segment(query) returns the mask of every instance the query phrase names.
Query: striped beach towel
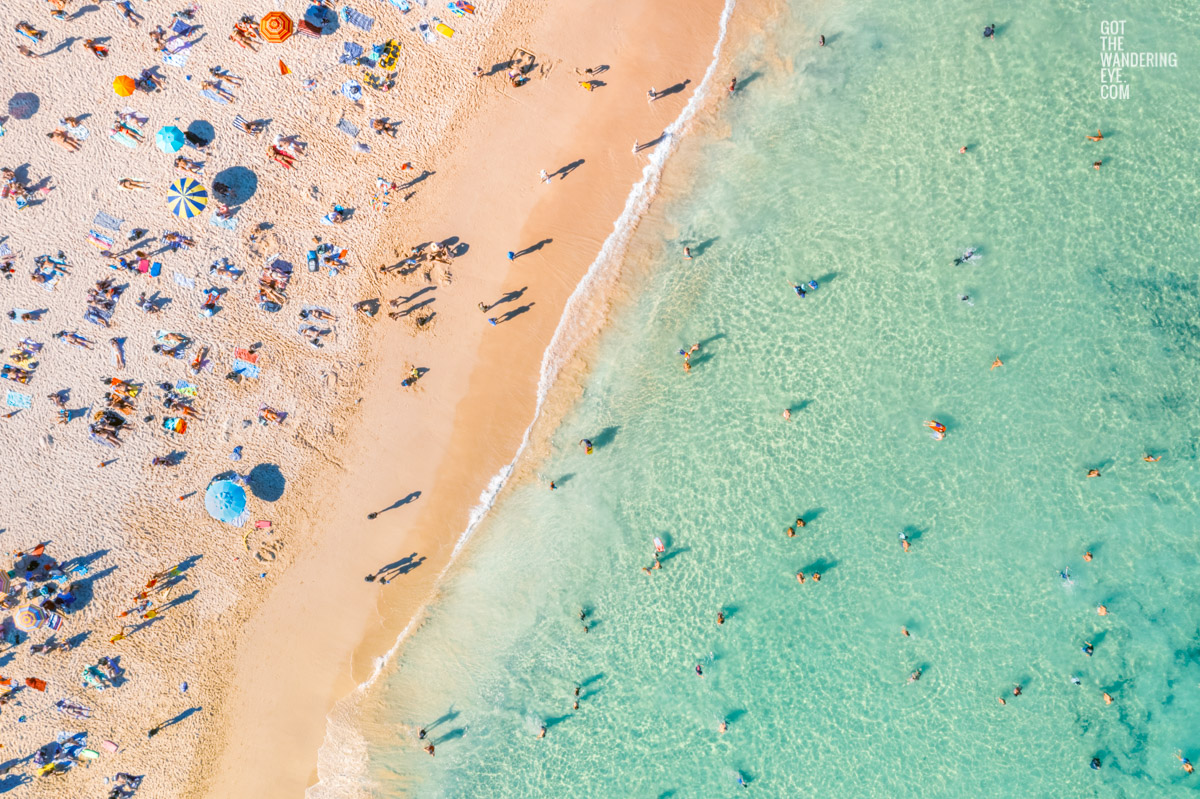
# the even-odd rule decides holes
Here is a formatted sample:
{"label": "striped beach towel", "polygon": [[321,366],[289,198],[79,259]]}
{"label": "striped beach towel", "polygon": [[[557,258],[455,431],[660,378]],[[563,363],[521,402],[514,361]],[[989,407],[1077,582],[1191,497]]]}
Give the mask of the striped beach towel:
{"label": "striped beach towel", "polygon": [[248,133],[245,127],[250,124],[240,115],[236,115],[231,124],[240,131]]}
{"label": "striped beach towel", "polygon": [[119,231],[125,220],[115,217],[103,211],[98,211],[95,216],[93,221],[93,225],[103,227],[115,231]]}
{"label": "striped beach towel", "polygon": [[88,241],[101,250],[110,250],[114,245],[114,239],[91,228],[88,235]]}
{"label": "striped beach towel", "polygon": [[337,129],[345,133],[353,138],[357,137],[360,130],[349,121],[343,118],[337,125]]}
{"label": "striped beach towel", "polygon": [[366,32],[370,32],[375,22],[374,18],[367,15],[348,6],[341,8],[341,16],[343,21],[358,27]]}

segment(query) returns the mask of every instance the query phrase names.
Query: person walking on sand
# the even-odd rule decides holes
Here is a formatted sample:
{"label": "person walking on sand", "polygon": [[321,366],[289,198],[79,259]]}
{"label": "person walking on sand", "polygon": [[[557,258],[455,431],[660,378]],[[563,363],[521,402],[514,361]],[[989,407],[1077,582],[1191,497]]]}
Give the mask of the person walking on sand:
{"label": "person walking on sand", "polygon": [[657,94],[655,88],[652,87],[647,91],[648,103],[652,103],[653,101],[657,99]]}

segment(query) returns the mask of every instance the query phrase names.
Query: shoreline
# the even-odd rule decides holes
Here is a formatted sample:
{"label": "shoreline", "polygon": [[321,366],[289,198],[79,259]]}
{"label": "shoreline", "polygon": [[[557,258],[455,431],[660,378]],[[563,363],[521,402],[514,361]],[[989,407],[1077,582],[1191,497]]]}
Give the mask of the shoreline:
{"label": "shoreline", "polygon": [[[462,165],[508,141],[516,156],[480,176],[456,165],[426,189],[422,199],[436,210],[419,223],[405,224],[436,240],[459,235],[470,250],[454,262],[454,282],[437,303],[442,325],[456,324],[453,343],[438,329],[415,339],[388,328],[378,352],[391,355],[370,378],[357,413],[359,430],[345,448],[342,486],[325,519],[344,519],[336,536],[324,535],[287,571],[244,628],[226,703],[234,708],[209,795],[250,790],[257,795],[295,795],[295,788],[314,783],[312,761],[295,753],[316,751],[324,736],[327,711],[371,674],[379,656],[395,647],[397,635],[436,592],[436,582],[456,548],[480,492],[516,451],[532,416],[542,356],[559,321],[553,310],[563,306],[619,213],[642,163],[622,144],[674,119],[689,93],[659,100],[647,125],[641,83],[668,85],[671,74],[696,82],[711,58],[711,44],[684,53],[667,66],[644,61],[641,37],[662,36],[683,49],[708,35],[715,40],[715,20],[692,20],[689,30],[640,8],[615,12],[606,37],[585,29],[584,14],[551,11],[529,23],[529,47],[549,61],[549,75],[515,91],[503,88],[487,97],[482,111],[463,124],[462,142],[448,161]],[[462,335],[462,328],[479,323],[476,300],[458,289],[460,275],[488,274],[470,287],[493,296],[527,286],[528,310],[508,323]],[[532,121],[511,115],[511,102],[554,104],[559,113],[536,121],[555,168],[584,159],[577,171],[547,187],[537,183],[538,168],[552,168],[528,135]],[[422,566],[386,588],[360,581],[356,575],[411,552],[420,554]],[[611,84],[589,95],[560,73],[572,64],[609,63]],[[412,396],[392,398],[407,360],[427,359],[432,373],[423,382],[446,381]],[[382,475],[375,450],[432,452],[440,444],[444,454],[436,466],[424,460]],[[549,237],[550,244],[511,263],[503,277],[488,272],[514,244],[504,230],[521,227],[523,248]],[[398,411],[418,421],[418,431],[391,429],[380,423]],[[417,499],[367,524],[364,510],[385,508],[419,490]],[[476,351],[474,362],[440,365],[461,358],[464,337]],[[510,206],[497,215],[490,196],[506,196]],[[474,214],[489,217],[483,228],[459,222]],[[329,608],[337,608],[339,629],[330,628]],[[451,415],[444,412],[446,400],[460,397]],[[284,714],[282,696],[295,699]],[[351,607],[362,607],[361,621],[356,621]],[[324,590],[318,602],[313,585]]]}

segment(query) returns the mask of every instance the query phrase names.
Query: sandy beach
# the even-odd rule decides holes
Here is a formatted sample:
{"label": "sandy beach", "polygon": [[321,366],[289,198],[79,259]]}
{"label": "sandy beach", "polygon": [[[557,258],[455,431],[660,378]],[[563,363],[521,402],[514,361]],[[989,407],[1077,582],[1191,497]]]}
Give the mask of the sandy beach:
{"label": "sandy beach", "polygon": [[[431,594],[488,482],[512,459],[533,416],[540,363],[567,298],[600,249],[644,164],[631,145],[653,141],[678,114],[711,58],[720,4],[709,3],[681,17],[631,3],[545,10],[513,0],[449,19],[455,35],[423,41],[415,26],[431,14],[373,3],[371,32],[345,22],[326,35],[241,47],[227,37],[244,13],[259,19],[274,7],[263,3],[208,3],[196,10],[136,7],[136,28],[112,5],[66,5],[63,20],[17,8],[0,12],[10,29],[27,22],[35,58],[6,54],[13,90],[1,144],[29,203],[0,207],[14,272],[6,284],[6,352],[26,342],[27,383],[12,382],[3,452],[11,466],[4,549],[14,555],[41,545],[63,574],[51,581],[69,594],[55,638],[75,648],[34,655],[51,630],[17,634],[8,621],[2,676],[21,687],[4,708],[5,787],[48,796],[100,795],[116,772],[145,775],[138,796],[296,796],[312,783],[329,707],[364,679]],[[246,479],[249,496],[245,526],[222,525],[204,511],[207,481],[233,468]],[[393,39],[402,45],[389,92],[361,85],[392,72],[338,61],[347,40],[370,47]],[[265,263],[276,254],[295,268],[276,312],[262,310],[257,285]],[[165,200],[168,183],[193,178],[212,194],[195,218],[175,217]],[[123,423],[111,448],[88,437],[114,377]],[[304,269],[315,236],[347,252],[337,275]],[[125,98],[113,94],[112,79],[152,68],[156,84]],[[451,259],[402,264],[412,245],[448,241]],[[504,67],[519,46],[534,58],[525,85],[512,86]],[[79,674],[100,658],[113,659],[104,690],[79,686]],[[168,125],[190,134],[176,154],[156,147],[155,133]],[[88,290],[106,278],[99,301],[106,325],[85,322]],[[46,283],[25,280],[38,255],[51,256]],[[592,92],[580,87],[584,68],[603,66]],[[166,63],[148,33],[160,25],[170,58]],[[59,700],[87,709],[86,718],[64,719]],[[377,118],[397,123],[395,137],[371,132]],[[336,205],[349,210],[343,223],[321,224]],[[99,753],[88,769],[73,764],[83,748]],[[216,314],[203,316],[204,290],[214,288]],[[354,311],[355,302],[378,301],[373,319]],[[179,347],[176,358],[150,351],[156,341]],[[265,128],[256,135],[235,128],[235,116]],[[60,765],[38,777],[37,753]],[[187,421],[186,432],[167,432],[163,419]],[[272,145],[283,147],[288,168],[268,156]],[[191,239],[190,248],[163,250],[172,238]],[[22,592],[48,582],[36,569]],[[141,251],[157,276],[136,271]],[[422,371],[414,386],[400,385],[414,366]],[[46,395],[63,390],[64,415]],[[101,59],[83,45],[85,37],[108,53]],[[299,21],[306,5],[282,9]],[[263,422],[264,406],[283,419]],[[224,258],[232,271],[209,273]],[[118,338],[123,365],[109,351]]]}

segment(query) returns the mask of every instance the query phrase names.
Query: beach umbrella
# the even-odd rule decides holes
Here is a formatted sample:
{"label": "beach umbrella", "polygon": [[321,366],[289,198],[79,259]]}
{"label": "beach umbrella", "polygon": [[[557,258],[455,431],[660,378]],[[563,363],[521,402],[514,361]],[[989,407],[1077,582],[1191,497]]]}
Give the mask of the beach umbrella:
{"label": "beach umbrella", "polygon": [[330,8],[318,5],[313,5],[306,10],[303,20],[318,29],[321,34],[328,34],[334,32],[338,27],[338,18],[336,12]]}
{"label": "beach umbrella", "polygon": [[185,139],[184,133],[178,128],[174,126],[164,126],[157,131],[156,138],[156,143],[160,150],[169,154],[177,152],[181,149],[184,143]]}
{"label": "beach umbrella", "polygon": [[264,15],[259,24],[259,30],[264,40],[273,43],[281,43],[290,37],[294,31],[294,24],[291,18],[281,11],[274,11]]}
{"label": "beach umbrella", "polygon": [[133,95],[135,88],[135,81],[131,78],[124,75],[120,75],[115,78],[113,82],[113,88],[116,94],[122,97],[127,97]]}
{"label": "beach umbrella", "polygon": [[172,213],[179,217],[191,218],[197,215],[206,207],[208,199],[208,191],[197,181],[190,178],[179,178],[170,184],[167,195],[167,201]]}
{"label": "beach umbrella", "polygon": [[29,632],[42,626],[47,619],[47,613],[41,608],[35,605],[25,605],[17,610],[13,617],[14,625],[18,631]]}
{"label": "beach umbrella", "polygon": [[211,516],[219,521],[236,526],[242,526],[248,517],[246,509],[246,496],[245,489],[228,479],[217,479],[210,483],[205,494],[205,508]]}

